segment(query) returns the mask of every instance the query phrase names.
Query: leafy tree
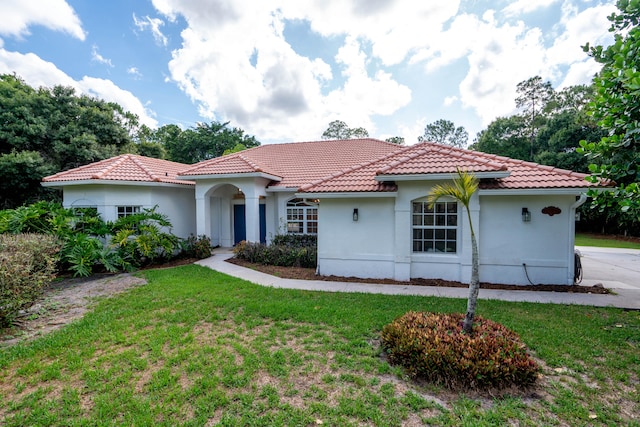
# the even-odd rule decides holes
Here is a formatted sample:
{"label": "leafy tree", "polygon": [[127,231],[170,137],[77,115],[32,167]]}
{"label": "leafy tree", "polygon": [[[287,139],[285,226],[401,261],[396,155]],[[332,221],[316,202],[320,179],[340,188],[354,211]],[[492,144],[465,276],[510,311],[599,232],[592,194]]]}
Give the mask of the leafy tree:
{"label": "leafy tree", "polygon": [[223,152],[223,156],[224,155],[230,154],[242,151],[247,149],[247,147],[240,143],[237,143],[234,147],[227,149]]}
{"label": "leafy tree", "polygon": [[522,116],[515,115],[508,117],[499,117],[489,124],[488,128],[478,133],[476,140],[469,148],[487,153],[505,156],[512,158],[526,160],[530,157],[527,130],[527,125]]}
{"label": "leafy tree", "polygon": [[144,156],[161,159],[165,159],[167,155],[163,142],[156,137],[156,130],[154,130],[145,125],[141,125],[137,130],[134,139],[130,145],[129,151],[132,153],[136,153]]}
{"label": "leafy tree", "polygon": [[322,135],[322,139],[328,140],[332,139],[339,140],[353,139],[366,138],[370,136],[367,130],[361,127],[355,128],[349,128],[345,122],[338,120],[330,122],[328,128],[324,131]]}
{"label": "leafy tree", "polygon": [[562,112],[550,117],[540,129],[536,139],[534,162],[580,172],[588,173],[588,159],[581,153],[577,151],[579,141],[584,139],[592,141],[600,139],[604,134],[601,128],[597,127],[593,121],[585,120],[585,114],[580,111],[567,109]]}
{"label": "leafy tree", "polygon": [[385,141],[399,145],[404,145],[405,143],[405,137],[395,136],[394,137],[390,137],[385,139]]}
{"label": "leafy tree", "polygon": [[608,47],[598,46],[591,47],[587,44],[584,48],[603,67],[594,80],[595,90],[595,97],[589,108],[589,112],[607,134],[597,142],[581,141],[581,151],[588,154],[593,163],[590,167],[593,183],[602,178],[614,180],[618,185],[615,192],[607,194],[592,193],[595,203],[602,210],[612,207],[618,207],[632,216],[636,221],[640,221],[640,31],[638,24],[640,19],[640,0],[618,0],[617,5],[619,11],[609,17],[612,24],[610,30],[615,35],[615,42]]}
{"label": "leafy tree", "polygon": [[13,208],[21,205],[26,202],[34,202],[52,191],[44,188],[40,185],[41,178],[55,172],[53,166],[44,160],[38,151],[12,151],[11,153],[5,154],[0,154],[0,208],[4,209]]}
{"label": "leafy tree", "polygon": [[456,127],[454,123],[450,121],[442,119],[440,119],[430,124],[426,125],[423,136],[418,137],[418,141],[430,141],[462,148],[467,145],[468,137],[468,133],[463,126]]}
{"label": "leafy tree", "polygon": [[470,205],[471,199],[478,188],[479,180],[472,174],[458,169],[457,176],[452,183],[434,186],[428,195],[427,200],[431,208],[441,197],[450,197],[461,203],[464,207],[467,213],[471,235],[472,255],[472,269],[469,287],[469,293],[467,306],[467,310],[463,326],[463,330],[468,333],[471,333],[477,305],[477,299],[480,287],[479,274],[479,257],[477,243],[470,211]]}
{"label": "leafy tree", "polygon": [[[0,206],[7,207],[17,206],[40,197],[51,196],[53,192],[35,189],[35,185],[43,176],[109,157],[131,149],[132,132],[138,131],[138,118],[134,114],[124,111],[121,106],[84,95],[78,95],[73,88],[61,86],[33,89],[16,75],[4,74],[0,76],[0,154],[2,161],[0,180],[7,190],[0,192]],[[24,179],[17,181],[22,172]]]}
{"label": "leafy tree", "polygon": [[189,164],[221,156],[226,150],[235,148],[238,144],[248,148],[261,145],[254,136],[245,135],[243,130],[239,128],[231,128],[227,127],[230,122],[211,122],[210,124],[206,123],[200,123],[194,128],[179,132],[175,131],[177,127],[161,128],[162,135],[167,138],[164,143],[169,160]]}
{"label": "leafy tree", "polygon": [[518,96],[516,99],[516,107],[521,109],[529,130],[530,150],[529,160],[533,160],[534,154],[534,143],[537,131],[543,122],[543,108],[553,99],[554,91],[550,82],[544,82],[540,76],[535,76],[517,84],[517,90]]}

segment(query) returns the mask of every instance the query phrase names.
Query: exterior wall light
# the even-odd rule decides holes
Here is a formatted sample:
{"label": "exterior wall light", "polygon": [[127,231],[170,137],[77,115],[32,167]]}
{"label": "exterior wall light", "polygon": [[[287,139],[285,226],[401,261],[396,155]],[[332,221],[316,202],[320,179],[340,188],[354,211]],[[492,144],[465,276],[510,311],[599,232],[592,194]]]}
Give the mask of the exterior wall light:
{"label": "exterior wall light", "polygon": [[530,222],[531,220],[531,213],[528,209],[527,207],[523,207],[522,210],[522,221],[525,222]]}
{"label": "exterior wall light", "polygon": [[354,208],[353,213],[353,217],[352,217],[354,222],[357,222],[359,217],[359,215],[358,208]]}

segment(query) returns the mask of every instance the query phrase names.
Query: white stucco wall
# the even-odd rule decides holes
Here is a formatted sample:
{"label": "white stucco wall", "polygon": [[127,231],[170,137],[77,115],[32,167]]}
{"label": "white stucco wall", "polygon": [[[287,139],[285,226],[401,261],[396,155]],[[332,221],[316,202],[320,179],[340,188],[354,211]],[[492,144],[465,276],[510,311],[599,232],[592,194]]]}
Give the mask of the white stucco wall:
{"label": "white stucco wall", "polygon": [[[412,202],[423,200],[436,182],[416,182],[400,182],[396,197],[372,198],[324,198],[320,200],[318,253],[319,273],[323,275],[351,276],[365,278],[393,278],[397,280],[408,280],[412,278],[436,278],[466,283],[470,279],[472,254],[470,231],[466,212],[462,205],[458,206],[457,252],[453,254],[445,253],[413,253],[412,248],[412,229],[411,212]],[[572,207],[576,200],[575,195],[482,195],[476,193],[471,202],[471,215],[479,245],[481,281],[506,284],[529,284],[523,264],[525,264],[532,284],[571,284],[573,280],[573,221],[575,217]],[[563,211],[553,216],[540,213],[545,206],[556,206]],[[530,222],[523,223],[521,212],[523,207],[527,207],[533,216]],[[359,213],[358,223],[351,220],[354,207]]]}
{"label": "white stucco wall", "polygon": [[[388,278],[394,276],[394,198],[371,199],[361,198],[357,199],[321,199],[318,213],[319,219],[318,252],[319,274],[326,275],[353,276],[364,278]],[[353,221],[353,209],[358,209],[358,221]]]}
{"label": "white stucco wall", "polygon": [[[573,231],[570,227],[570,222],[575,220],[575,214],[571,207],[575,202],[575,196],[481,196],[480,201],[481,208],[480,227],[483,231],[482,238],[479,242],[481,280],[486,282],[520,284],[529,284],[523,263],[533,284],[571,284],[573,281],[571,276],[573,255]],[[562,213],[551,216],[544,214],[540,211],[547,206],[554,206],[560,208]],[[523,222],[521,213],[524,206],[531,212],[531,222]]]}
{"label": "white stucco wall", "polygon": [[173,226],[171,232],[177,236],[185,238],[191,234],[195,234],[195,214],[194,187],[148,186],[126,185],[72,185],[63,187],[63,207],[86,206],[95,206],[102,217],[105,221],[115,221],[117,217],[117,206],[140,206],[144,208],[152,208],[157,205],[157,211],[168,216]]}

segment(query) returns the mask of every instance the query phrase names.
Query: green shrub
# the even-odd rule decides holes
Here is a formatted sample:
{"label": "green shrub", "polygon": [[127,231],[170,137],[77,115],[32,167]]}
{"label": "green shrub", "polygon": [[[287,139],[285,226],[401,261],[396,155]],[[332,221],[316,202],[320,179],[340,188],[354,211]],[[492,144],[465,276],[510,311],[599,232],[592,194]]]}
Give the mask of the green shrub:
{"label": "green shrub", "polygon": [[536,380],[539,368],[527,353],[526,347],[520,340],[517,334],[497,323],[476,316],[472,335],[462,332],[463,314],[445,314],[409,312],[382,328],[382,346],[387,353],[391,363],[403,366],[411,375],[449,387],[487,388],[491,387],[502,388],[513,385],[526,386],[533,384]]}
{"label": "green shrub", "polygon": [[187,239],[183,239],[180,243],[182,252],[181,256],[188,258],[195,258],[202,259],[210,257],[212,254],[212,247],[210,238],[204,235],[198,236],[190,235]]}
{"label": "green shrub", "polygon": [[277,266],[294,267],[315,268],[317,265],[317,250],[314,246],[306,247],[293,247],[273,244],[267,245],[260,243],[242,241],[234,249],[235,257],[241,259],[254,263]]}
{"label": "green shrub", "polygon": [[7,326],[11,324],[20,310],[31,306],[41,293],[43,289],[55,276],[57,257],[60,245],[56,237],[50,235],[28,234],[19,234],[13,235],[5,234],[0,236],[0,326]]}
{"label": "green shrub", "polygon": [[301,234],[279,234],[273,237],[271,244],[277,246],[281,246],[298,248],[307,247],[317,247],[317,235]]}

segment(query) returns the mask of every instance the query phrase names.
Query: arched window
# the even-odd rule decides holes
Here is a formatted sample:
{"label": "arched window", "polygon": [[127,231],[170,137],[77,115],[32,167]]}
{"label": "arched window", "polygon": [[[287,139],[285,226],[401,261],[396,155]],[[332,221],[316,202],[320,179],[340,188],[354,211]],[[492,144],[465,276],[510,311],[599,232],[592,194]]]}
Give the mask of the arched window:
{"label": "arched window", "polygon": [[431,208],[426,201],[421,201],[412,203],[412,240],[413,252],[424,252],[457,253],[458,206],[457,202],[436,202]]}
{"label": "arched window", "polygon": [[290,200],[287,204],[287,233],[296,234],[317,234],[318,230],[318,215],[317,200],[312,200],[310,201],[298,198]]}

